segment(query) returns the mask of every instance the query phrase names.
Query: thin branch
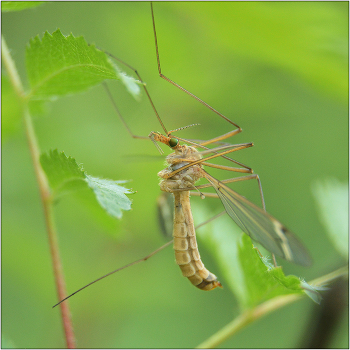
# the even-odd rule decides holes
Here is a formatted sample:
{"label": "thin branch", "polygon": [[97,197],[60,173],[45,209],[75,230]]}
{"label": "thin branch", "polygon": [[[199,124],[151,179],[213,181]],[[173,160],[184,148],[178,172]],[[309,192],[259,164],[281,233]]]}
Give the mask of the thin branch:
{"label": "thin branch", "polygon": [[1,37],[2,55],[2,60],[5,66],[9,76],[9,78],[18,96],[22,99],[23,99],[25,95],[23,87],[14,62],[11,56],[5,40],[3,36]]}
{"label": "thin branch", "polygon": [[[258,319],[284,306],[302,298],[305,295],[299,294],[289,294],[291,295],[278,296],[263,303],[252,309],[250,309],[244,312],[206,340],[197,346],[196,348],[214,348],[235,334],[244,327]],[[314,286],[321,286],[348,273],[348,267],[346,266],[327,274],[307,283]]]}
{"label": "thin branch", "polygon": [[[28,144],[33,164],[34,169],[38,184],[45,217],[46,227],[48,235],[50,249],[58,298],[61,299],[66,295],[66,290],[59,253],[56,229],[54,222],[52,202],[50,195],[50,190],[48,181],[40,163],[40,151],[28,107],[22,83],[5,41],[2,36],[2,58],[3,62],[15,91],[20,98],[23,104],[23,117]],[[65,334],[66,342],[68,348],[75,348],[75,339],[68,303],[61,304],[61,315]]]}

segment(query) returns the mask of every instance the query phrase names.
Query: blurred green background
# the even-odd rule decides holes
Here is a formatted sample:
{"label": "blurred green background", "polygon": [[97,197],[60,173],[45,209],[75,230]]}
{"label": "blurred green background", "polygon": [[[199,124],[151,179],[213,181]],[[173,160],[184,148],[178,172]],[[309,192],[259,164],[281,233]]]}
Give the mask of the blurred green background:
{"label": "blurred green background", "polygon": [[[310,187],[315,180],[334,177],[346,183],[348,177],[348,2],[246,2],[166,3],[158,2],[154,7],[163,73],[217,109],[244,129],[232,142],[254,142],[255,147],[234,154],[236,159],[252,167],[261,179],[268,211],[298,235],[311,252],[315,263],[308,269],[280,261],[286,274],[294,274],[309,280],[329,272],[345,263],[333,247],[319,221]],[[75,158],[89,174],[117,180],[133,180],[127,186],[138,192],[132,196],[134,209],[117,222],[95,208],[89,208],[73,196],[62,198],[55,207],[60,249],[69,293],[107,272],[146,255],[164,243],[156,219],[156,199],[160,193],[156,173],[164,167],[164,160],[151,142],[131,139],[116,114],[103,88],[98,86],[85,93],[60,99],[51,104],[49,114],[35,120],[35,127],[42,152],[57,148]],[[90,287],[72,298],[70,304],[79,347],[100,348],[116,347],[191,348],[203,341],[238,315],[238,306],[229,288],[205,293],[193,287],[181,274],[175,263],[172,249],[168,248],[148,261],[123,271]],[[50,309],[57,301],[41,204],[23,128],[3,140],[2,156],[2,333],[15,347],[38,348],[64,347],[64,342],[59,309]],[[202,125],[181,132],[182,137],[207,139],[229,131],[230,127],[202,105],[158,77],[149,2],[51,2],[34,9],[2,14],[2,31],[21,76],[25,83],[25,47],[31,37],[58,28],[65,34],[83,35],[87,41],[117,56],[138,69],[168,130],[194,123]],[[289,348],[303,346],[301,340],[309,330],[314,304],[306,298],[251,325],[224,343],[223,347],[248,348]],[[140,136],[161,130],[145,96],[137,103],[114,81],[110,86],[120,109],[133,131]],[[348,347],[348,322],[345,316],[331,342],[331,347]],[[260,203],[256,182],[237,183],[234,188],[255,203]],[[225,284],[209,252],[201,249],[203,261]],[[202,205],[216,205],[213,212],[220,207],[219,201],[207,200]],[[3,112],[12,118],[15,108]]]}

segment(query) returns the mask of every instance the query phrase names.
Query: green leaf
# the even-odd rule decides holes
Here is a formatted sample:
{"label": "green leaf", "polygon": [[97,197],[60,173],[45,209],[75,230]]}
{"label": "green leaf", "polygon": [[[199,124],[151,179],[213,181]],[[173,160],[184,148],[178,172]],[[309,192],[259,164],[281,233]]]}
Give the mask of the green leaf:
{"label": "green leaf", "polygon": [[79,92],[83,91],[101,82],[106,79],[119,79],[118,74],[114,67],[105,53],[97,49],[93,45],[89,46],[86,42],[83,37],[75,38],[72,34],[65,38],[58,28],[52,35],[46,31],[41,41],[38,35],[31,40],[26,52],[26,60],[27,72],[31,88],[28,96],[32,99],[53,99],[57,97]]}
{"label": "green leaf", "polygon": [[74,158],[68,157],[62,152],[55,150],[51,150],[48,155],[45,153],[41,155],[40,160],[42,166],[48,178],[50,186],[53,191],[53,196],[56,200],[60,196],[78,190],[92,190],[98,203],[112,216],[120,219],[122,216],[122,210],[131,210],[131,201],[125,194],[129,194],[133,192],[117,184],[122,183],[126,181],[116,181],[97,178],[86,174],[82,167],[77,164]]}
{"label": "green leaf", "polygon": [[19,11],[29,8],[31,8],[39,6],[45,3],[44,1],[2,1],[1,4],[1,10],[2,12]]}
{"label": "green leaf", "polygon": [[91,176],[87,175],[86,180],[89,186],[94,192],[97,200],[102,207],[111,215],[120,219],[122,216],[122,210],[131,210],[131,200],[124,193],[134,193],[125,187],[119,186],[119,183],[124,183],[127,181],[116,181],[96,178]]}
{"label": "green leaf", "polygon": [[57,150],[51,150],[49,154],[45,153],[41,155],[40,160],[42,166],[48,178],[51,187],[54,191],[54,196],[57,196],[61,194],[79,189],[86,188],[85,179],[85,173],[80,166],[79,167],[74,158],[68,157],[62,152],[59,153]]}
{"label": "green leaf", "polygon": [[[236,297],[242,310],[254,307],[263,302],[278,296],[290,294],[304,294],[305,292],[298,277],[292,275],[285,276],[281,267],[274,268],[272,264],[266,262],[266,258],[261,258],[256,248],[255,249],[249,236],[245,234],[231,221],[227,215],[211,222],[198,230],[199,241],[203,243],[214,256],[228,285]],[[201,207],[196,203],[192,203],[192,207],[195,219],[198,223],[203,222],[212,216],[204,207],[203,202]]]}
{"label": "green leaf", "polygon": [[348,225],[349,215],[349,188],[347,183],[342,183],[336,179],[332,178],[327,180],[315,182],[312,186],[312,192],[315,198],[318,208],[320,220],[325,227],[330,239],[335,247],[344,258],[348,259],[348,255],[349,239],[348,235],[349,229]]}

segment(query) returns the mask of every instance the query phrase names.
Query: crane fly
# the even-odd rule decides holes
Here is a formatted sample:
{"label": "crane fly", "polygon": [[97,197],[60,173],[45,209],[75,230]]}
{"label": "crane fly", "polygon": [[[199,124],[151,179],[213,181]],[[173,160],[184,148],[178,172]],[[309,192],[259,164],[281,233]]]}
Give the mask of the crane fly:
{"label": "crane fly", "polygon": [[[118,108],[107,85],[103,84],[120,118],[132,138],[150,139],[158,146],[157,141],[170,147],[174,152],[166,157],[168,167],[159,172],[161,190],[173,194],[175,205],[173,224],[173,239],[147,256],[115,270],[101,277],[78,290],[61,301],[57,305],[88,286],[120,270],[146,260],[173,242],[174,246],[176,263],[179,265],[183,275],[189,279],[192,284],[202,290],[212,290],[221,285],[216,276],[205,268],[199,254],[190,204],[190,194],[213,197],[218,197],[221,201],[226,212],[239,227],[255,241],[259,243],[273,254],[300,265],[307,266],[311,265],[311,259],[307,251],[297,237],[275,218],[266,212],[263,194],[259,176],[253,173],[251,168],[229,157],[228,154],[253,146],[253,143],[231,144],[222,141],[239,134],[243,130],[228,118],[202,100],[167,77],[162,74],[160,62],[153,6],[151,2],[151,11],[158,69],[159,76],[199,102],[230,124],[234,129],[224,134],[205,141],[193,141],[176,136],[172,134],[194,124],[171,131],[167,130],[157,111],[145,85],[142,86],[164,133],[152,132],[146,137],[133,134]],[[262,209],[230,188],[227,183],[257,179],[262,203]],[[207,172],[204,167],[214,168],[229,171],[250,174],[223,180],[218,180]],[[223,158],[239,166],[229,166],[210,163],[208,161],[216,158]],[[111,57],[134,71],[139,80],[143,81],[138,71],[127,63],[108,53]],[[216,193],[207,193],[203,194],[200,189],[213,187]],[[208,184],[196,186],[196,182],[202,178],[206,179]],[[208,149],[209,145],[219,145]],[[192,192],[195,188],[198,192]]]}
{"label": "crane fly", "polygon": [[[207,270],[200,259],[195,235],[195,231],[190,206],[189,191],[195,188],[199,189],[207,185],[195,187],[196,182],[201,178],[205,178],[214,189],[221,200],[227,213],[236,223],[239,227],[253,239],[275,254],[287,260],[303,265],[310,265],[310,259],[306,250],[296,237],[277,220],[267,213],[228,187],[224,183],[252,179],[255,175],[246,176],[219,181],[204,170],[203,166],[213,167],[225,170],[238,171],[243,169],[210,164],[206,161],[235,151],[250,147],[251,143],[235,145],[227,145],[199,152],[196,148],[228,138],[227,134],[197,145],[188,146],[180,144],[178,138],[172,137],[172,131],[165,136],[159,133],[153,132],[149,135],[152,140],[160,142],[172,148],[175,152],[167,156],[166,160],[169,166],[157,174],[161,178],[160,187],[162,191],[173,193],[175,202],[173,233],[175,255],[177,263],[180,267],[184,276],[188,278],[193,285],[203,290],[211,290],[221,285],[216,276]],[[209,153],[214,153],[213,155],[205,156]]]}

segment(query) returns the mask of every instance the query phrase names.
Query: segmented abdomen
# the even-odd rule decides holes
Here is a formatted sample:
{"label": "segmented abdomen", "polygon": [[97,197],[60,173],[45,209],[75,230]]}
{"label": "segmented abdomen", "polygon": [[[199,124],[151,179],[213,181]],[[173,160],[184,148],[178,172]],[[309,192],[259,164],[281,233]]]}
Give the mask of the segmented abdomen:
{"label": "segmented abdomen", "polygon": [[173,192],[175,200],[175,209],[173,235],[174,241],[174,246],[176,263],[179,265],[183,275],[189,279],[192,284],[202,290],[211,290],[221,285],[216,276],[207,270],[201,260],[197,245],[197,244],[193,220],[190,205],[189,191],[184,191],[180,192]]}

